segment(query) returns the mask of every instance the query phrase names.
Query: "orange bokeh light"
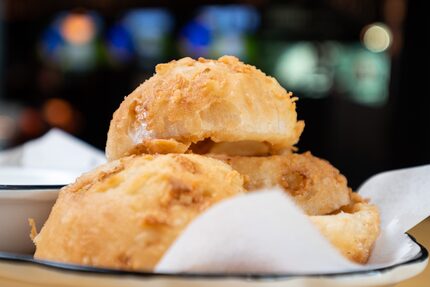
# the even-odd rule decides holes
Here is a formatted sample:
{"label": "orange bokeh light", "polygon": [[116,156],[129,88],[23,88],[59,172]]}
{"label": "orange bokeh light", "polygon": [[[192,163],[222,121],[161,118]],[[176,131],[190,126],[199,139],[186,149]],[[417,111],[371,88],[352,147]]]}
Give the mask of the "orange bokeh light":
{"label": "orange bokeh light", "polygon": [[43,116],[47,123],[51,125],[51,126],[55,126],[66,129],[73,126],[73,114],[74,114],[72,106],[66,100],[56,98],[52,98],[47,101],[43,106]]}
{"label": "orange bokeh light", "polygon": [[79,13],[73,13],[66,16],[61,25],[61,33],[65,40],[71,44],[78,45],[82,45],[87,43],[92,40],[95,34],[95,24],[93,20],[89,15]]}

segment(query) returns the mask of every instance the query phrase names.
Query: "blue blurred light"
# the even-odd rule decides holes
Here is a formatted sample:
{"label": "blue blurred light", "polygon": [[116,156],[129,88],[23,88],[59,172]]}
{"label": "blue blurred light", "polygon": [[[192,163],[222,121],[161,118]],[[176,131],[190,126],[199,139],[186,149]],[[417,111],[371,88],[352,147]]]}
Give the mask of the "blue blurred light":
{"label": "blue blurred light", "polygon": [[200,23],[194,20],[190,22],[185,26],[184,27],[182,33],[183,37],[186,38],[189,43],[194,46],[208,46],[211,42],[211,33],[209,29]]}
{"label": "blue blurred light", "polygon": [[244,33],[253,32],[259,25],[260,20],[258,12],[254,7],[245,5],[237,5],[219,6],[213,5],[215,6],[207,6],[201,9],[198,15],[198,19],[209,27],[210,30],[219,33]]}
{"label": "blue blurred light", "polygon": [[126,61],[133,57],[134,51],[133,41],[131,36],[127,29],[122,25],[116,23],[109,31],[107,37],[109,50],[114,57],[118,60],[122,61]]}
{"label": "blue blurred light", "polygon": [[64,44],[64,41],[58,30],[52,27],[48,27],[43,33],[42,38],[42,42],[43,48],[45,53],[49,54],[53,54],[58,47]]}
{"label": "blue blurred light", "polygon": [[171,15],[165,9],[155,8],[150,9],[139,9],[133,10],[127,13],[124,18],[123,21],[124,26],[127,27],[134,37],[141,38],[159,38],[170,32],[173,26],[173,20]]}
{"label": "blue blurred light", "polygon": [[124,48],[130,50],[132,49],[133,44],[130,36],[126,29],[122,26],[120,25],[116,25],[112,27],[108,33],[108,36],[113,46],[120,48]]}
{"label": "blue blurred light", "polygon": [[257,11],[254,7],[246,5],[212,5],[201,8],[194,19],[187,24],[183,29],[181,34],[183,38],[181,44],[184,55],[218,57],[226,54],[233,55],[246,59],[249,57],[251,46],[246,44],[250,43],[250,36],[259,25],[259,15]]}
{"label": "blue blurred light", "polygon": [[167,10],[159,8],[153,8],[149,9],[138,9],[132,10],[125,15],[120,23],[129,34],[134,48],[134,52],[139,56],[139,62],[142,67],[150,67],[163,59],[166,48],[167,39],[173,27],[173,19],[171,15]]}

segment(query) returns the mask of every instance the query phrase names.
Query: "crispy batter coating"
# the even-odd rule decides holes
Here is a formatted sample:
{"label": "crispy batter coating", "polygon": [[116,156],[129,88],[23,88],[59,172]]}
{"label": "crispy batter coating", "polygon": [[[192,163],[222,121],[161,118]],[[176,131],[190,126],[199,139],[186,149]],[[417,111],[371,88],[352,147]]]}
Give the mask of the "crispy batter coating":
{"label": "crispy batter coating", "polygon": [[350,203],[350,190],[347,185],[347,180],[339,171],[326,161],[313,156],[310,152],[302,154],[289,154],[276,156],[262,157],[245,157],[233,156],[211,155],[214,157],[222,160],[229,164],[236,170],[245,177],[245,188],[248,190],[253,190],[270,187],[278,185],[291,195],[299,206],[309,215],[321,215],[330,213]]}
{"label": "crispy batter coating", "polygon": [[261,146],[251,152],[278,154],[290,149],[297,143],[304,126],[303,121],[297,121],[297,114],[295,108],[295,99],[274,78],[267,76],[253,66],[244,64],[233,56],[225,56],[215,60],[183,58],[177,61],[157,65],[156,74],[141,85],[126,98],[114,114],[109,128],[106,152],[109,160],[117,159],[125,155],[136,153],[184,153],[190,148],[191,144],[209,140],[214,143],[235,142],[256,142]]}
{"label": "crispy batter coating", "polygon": [[378,210],[376,206],[369,204],[362,200],[358,194],[352,194],[353,202],[349,205],[342,208],[336,213],[331,215],[315,216],[310,216],[311,221],[315,224],[320,231],[344,256],[353,261],[363,264],[367,262],[370,256],[372,248],[379,235],[380,229],[380,219]]}
{"label": "crispy batter coating", "polygon": [[35,258],[79,264],[135,270],[149,270],[154,267],[165,251],[187,225],[191,221],[203,211],[218,201],[243,192],[243,180],[239,173],[223,162],[203,156],[190,154],[182,155],[169,154],[156,156],[147,155],[127,157],[104,165],[82,176],[74,183],[62,189],[49,217],[41,231],[34,240],[36,247]]}
{"label": "crispy batter coating", "polygon": [[80,264],[134,270],[151,270],[186,226],[203,211],[220,200],[244,192],[279,185],[294,198],[325,237],[348,258],[359,263],[366,263],[379,232],[379,210],[351,192],[343,175],[329,163],[308,153],[292,154],[305,125],[297,119],[295,99],[273,78],[231,56],[225,56],[215,60],[185,58],[157,66],[155,75],[143,83],[126,98],[114,114],[109,128],[106,153],[110,162],[80,177],[75,183],[63,188],[51,213],[40,233],[34,239],[36,246],[36,258]]}
{"label": "crispy batter coating", "polygon": [[376,207],[367,203],[357,194],[352,192],[348,187],[346,178],[334,167],[328,162],[314,156],[309,152],[302,154],[292,154],[264,157],[251,157],[216,155],[210,155],[226,162],[245,177],[245,189],[252,190],[270,187],[277,185],[282,187],[310,217],[311,221],[315,224],[324,236],[347,258],[358,263],[366,263],[370,255],[371,249],[379,234],[379,214]]}

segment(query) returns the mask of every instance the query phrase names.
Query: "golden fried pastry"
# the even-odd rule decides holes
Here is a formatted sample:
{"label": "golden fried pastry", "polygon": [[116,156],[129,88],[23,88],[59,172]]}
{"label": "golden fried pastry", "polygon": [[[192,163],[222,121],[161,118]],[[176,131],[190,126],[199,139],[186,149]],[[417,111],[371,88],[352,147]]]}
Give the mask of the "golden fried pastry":
{"label": "golden fried pastry", "polygon": [[370,255],[371,249],[379,233],[379,214],[377,208],[363,201],[359,195],[351,192],[347,185],[347,180],[340,172],[327,161],[314,156],[309,152],[302,154],[291,154],[263,157],[251,157],[216,155],[209,155],[227,163],[245,177],[245,188],[250,191],[275,186],[281,186],[310,217],[312,221],[326,238],[349,259],[358,263],[366,263]]}
{"label": "golden fried pastry", "polygon": [[349,205],[342,208],[336,213],[331,215],[315,216],[310,216],[311,220],[325,237],[346,257],[351,260],[362,264],[366,263],[370,256],[372,248],[379,234],[380,228],[380,221],[378,209],[373,205],[369,204],[362,200],[358,194],[352,194],[353,202]]}
{"label": "golden fried pastry", "polygon": [[108,134],[106,153],[109,160],[117,159],[122,156],[137,153],[182,153],[201,150],[233,154],[248,155],[280,154],[287,150],[291,150],[298,141],[304,126],[303,121],[297,121],[297,114],[295,108],[295,98],[281,86],[274,78],[267,76],[253,66],[244,64],[233,56],[225,56],[215,60],[183,58],[177,61],[157,65],[156,74],[141,85],[128,96],[113,115]]}
{"label": "golden fried pastry", "polygon": [[209,207],[226,198],[245,192],[279,185],[294,198],[325,237],[348,258],[362,264],[368,260],[371,249],[379,233],[379,215],[377,209],[351,192],[343,175],[329,163],[308,153],[292,154],[304,127],[304,123],[297,120],[295,98],[273,78],[231,56],[225,56],[215,60],[185,58],[157,66],[155,75],[143,83],[126,98],[114,114],[110,125],[105,152],[110,162],[78,178],[76,182],[62,189],[47,221],[39,234],[34,237],[36,258],[79,264],[133,270],[152,270],[166,251],[189,223]]}
{"label": "golden fried pastry", "polygon": [[243,180],[239,173],[223,162],[203,156],[190,154],[182,155],[169,154],[156,156],[147,155],[126,157],[106,164],[82,176],[74,183],[62,189],[49,217],[41,231],[34,239],[36,246],[35,258],[79,264],[135,270],[148,270],[152,269],[170,245],[187,225],[204,210],[220,200],[243,192]]}
{"label": "golden fried pastry", "polygon": [[224,161],[229,164],[236,170],[245,177],[245,188],[248,190],[253,190],[270,187],[278,185],[291,195],[298,205],[309,215],[321,215],[330,213],[350,203],[350,190],[347,185],[347,180],[339,171],[326,161],[313,156],[310,152],[302,154],[289,154],[276,156],[260,157],[251,157],[212,155],[214,157]]}

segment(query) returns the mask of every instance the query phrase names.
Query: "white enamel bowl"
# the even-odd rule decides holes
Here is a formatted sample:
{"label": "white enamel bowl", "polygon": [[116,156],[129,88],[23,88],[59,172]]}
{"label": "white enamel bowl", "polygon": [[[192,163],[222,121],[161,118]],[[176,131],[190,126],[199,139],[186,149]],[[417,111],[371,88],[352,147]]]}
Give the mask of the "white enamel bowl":
{"label": "white enamel bowl", "polygon": [[28,219],[33,217],[39,229],[43,223],[44,223],[57,196],[60,188],[64,185],[74,181],[77,175],[76,173],[63,171],[42,169],[36,169],[17,167],[0,167],[0,250],[3,251],[23,253],[28,253],[32,252],[34,248],[29,236],[30,230]]}

